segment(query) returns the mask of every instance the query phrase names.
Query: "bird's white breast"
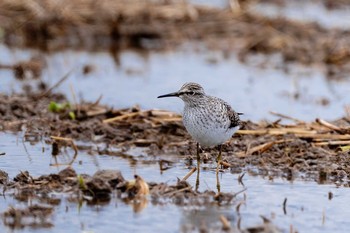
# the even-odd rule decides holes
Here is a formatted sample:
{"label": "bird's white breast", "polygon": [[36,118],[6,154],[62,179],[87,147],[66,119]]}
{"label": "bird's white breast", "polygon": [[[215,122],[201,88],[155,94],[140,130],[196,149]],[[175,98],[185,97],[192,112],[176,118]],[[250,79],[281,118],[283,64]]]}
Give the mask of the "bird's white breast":
{"label": "bird's white breast", "polygon": [[183,117],[183,122],[186,129],[195,141],[196,140],[203,147],[211,147],[219,145],[225,142],[230,139],[235,132],[239,129],[239,126],[230,128],[229,127],[230,124],[228,120],[229,119],[217,118],[213,116],[209,116],[204,113],[200,111],[193,111],[195,110],[187,111],[185,109]]}
{"label": "bird's white breast", "polygon": [[187,129],[190,134],[201,146],[206,147],[211,147],[216,146],[222,144],[230,139],[234,133],[238,130],[239,126],[231,128],[230,128],[226,130],[222,128],[217,129],[213,129],[199,130],[193,128],[189,128]]}

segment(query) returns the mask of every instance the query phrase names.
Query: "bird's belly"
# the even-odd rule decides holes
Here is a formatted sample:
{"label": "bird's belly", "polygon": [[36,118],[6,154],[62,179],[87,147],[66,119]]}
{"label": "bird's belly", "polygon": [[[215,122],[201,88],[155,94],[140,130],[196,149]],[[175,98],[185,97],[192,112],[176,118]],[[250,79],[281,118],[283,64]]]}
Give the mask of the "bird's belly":
{"label": "bird's belly", "polygon": [[196,124],[191,124],[191,126],[185,126],[190,135],[203,147],[211,147],[222,144],[231,138],[233,134],[237,131],[239,127],[230,128],[226,129],[222,127],[212,126],[210,124],[201,126]]}

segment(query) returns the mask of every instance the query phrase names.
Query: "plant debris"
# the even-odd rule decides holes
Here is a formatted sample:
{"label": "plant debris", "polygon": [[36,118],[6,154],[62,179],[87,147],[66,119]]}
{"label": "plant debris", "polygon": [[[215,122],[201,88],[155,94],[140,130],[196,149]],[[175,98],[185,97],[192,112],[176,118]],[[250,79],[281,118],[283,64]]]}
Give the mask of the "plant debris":
{"label": "plant debris", "polygon": [[[71,105],[69,111],[73,111],[77,119],[72,119],[64,112],[51,112],[48,107],[52,101],[63,104],[68,102],[62,94],[50,94],[38,100],[39,94],[31,94],[18,94],[8,95],[0,94],[0,129],[5,130],[20,131],[25,128],[25,134],[38,139],[42,138],[53,146],[53,152],[57,156],[60,152],[60,148],[70,146],[75,152],[73,158],[67,165],[72,164],[78,155],[79,147],[74,141],[83,141],[93,143],[103,143],[106,148],[101,148],[94,153],[111,155],[115,153],[110,147],[119,148],[125,151],[133,147],[144,147],[149,155],[158,156],[168,154],[175,154],[191,163],[195,158],[195,145],[182,124],[181,117],[175,113],[159,110],[142,110],[137,107],[116,110],[109,107],[90,103]],[[350,170],[349,162],[350,126],[349,120],[345,117],[335,122],[330,122],[320,119],[308,123],[300,121],[292,124],[285,124],[264,122],[258,123],[246,122],[230,141],[223,145],[223,164],[233,172],[239,173],[245,170],[245,167],[253,165],[258,168],[261,175],[284,176],[290,179],[299,177],[323,182],[324,177],[333,182],[344,182],[349,178]],[[214,148],[205,150],[204,161],[214,163],[218,151]],[[30,177],[25,176],[19,180],[30,182]],[[90,189],[103,189],[99,186]]]}
{"label": "plant debris", "polygon": [[[146,206],[150,196],[152,203],[164,204],[170,202],[180,206],[192,206],[213,205],[217,204],[224,205],[229,205],[234,203],[236,195],[229,193],[221,193],[218,195],[212,191],[199,192],[193,190],[191,186],[185,181],[178,181],[175,185],[170,185],[162,183],[147,182],[141,177],[135,174],[135,180],[129,181],[125,180],[119,170],[102,170],[98,171],[92,176],[85,174],[77,174],[70,166],[56,174],[43,175],[39,177],[33,177],[27,172],[21,172],[12,180],[2,184],[5,191],[3,195],[15,195],[17,199],[25,203],[39,200],[43,201],[44,197],[49,198],[45,201],[52,205],[57,205],[57,199],[50,199],[47,193],[52,193],[70,195],[72,200],[79,202],[84,201],[90,204],[98,204],[110,202],[113,197],[117,197],[121,201],[133,205],[134,211],[139,213]],[[53,226],[49,219],[54,210],[54,207],[34,204],[22,209],[18,209],[11,207],[2,214],[3,221],[5,225],[13,229],[28,227],[33,227],[40,228]],[[7,175],[4,171],[3,174]]]}

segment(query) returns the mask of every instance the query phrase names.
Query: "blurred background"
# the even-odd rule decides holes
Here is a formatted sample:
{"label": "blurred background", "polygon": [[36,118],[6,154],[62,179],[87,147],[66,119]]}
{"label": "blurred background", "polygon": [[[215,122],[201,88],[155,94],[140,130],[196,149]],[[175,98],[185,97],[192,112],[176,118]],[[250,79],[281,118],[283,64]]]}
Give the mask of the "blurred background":
{"label": "blurred background", "polygon": [[275,119],[272,111],[310,122],[317,117],[334,120],[347,114],[347,107],[350,102],[349,68],[350,54],[350,16],[349,12],[350,2],[342,0],[329,1],[323,0],[302,1],[272,0],[223,0],[211,1],[201,0],[185,1],[181,0],[167,1],[61,0],[35,1],[15,0],[0,1],[0,91],[6,93],[34,91],[44,85],[52,86],[70,71],[69,78],[56,89],[72,99],[73,91],[80,101],[94,101],[101,97],[101,103],[118,108],[138,105],[143,109],[166,109],[181,113],[183,103],[176,99],[158,100],[155,96],[178,90],[185,81],[199,82],[209,94],[221,97],[231,104],[237,111],[245,113],[244,117],[250,120]]}

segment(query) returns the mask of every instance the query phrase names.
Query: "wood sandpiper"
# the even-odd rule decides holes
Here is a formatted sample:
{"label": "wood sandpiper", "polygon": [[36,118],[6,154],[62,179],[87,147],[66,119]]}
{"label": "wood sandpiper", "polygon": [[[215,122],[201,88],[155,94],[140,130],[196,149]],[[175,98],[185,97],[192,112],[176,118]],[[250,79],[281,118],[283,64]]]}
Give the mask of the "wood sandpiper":
{"label": "wood sandpiper", "polygon": [[242,113],[235,112],[229,104],[223,100],[219,98],[211,96],[205,94],[204,89],[197,83],[189,82],[191,83],[186,83],[181,87],[179,91],[159,96],[157,98],[172,97],[180,97],[185,103],[183,114],[183,123],[186,129],[192,137],[197,143],[197,160],[200,161],[199,154],[199,145],[204,148],[208,148],[218,146],[219,148],[219,154],[217,158],[217,165],[216,174],[218,174],[221,157],[222,147],[221,145],[232,137],[235,132],[239,129],[241,121],[239,117]]}

